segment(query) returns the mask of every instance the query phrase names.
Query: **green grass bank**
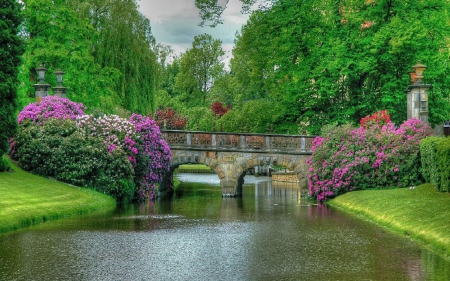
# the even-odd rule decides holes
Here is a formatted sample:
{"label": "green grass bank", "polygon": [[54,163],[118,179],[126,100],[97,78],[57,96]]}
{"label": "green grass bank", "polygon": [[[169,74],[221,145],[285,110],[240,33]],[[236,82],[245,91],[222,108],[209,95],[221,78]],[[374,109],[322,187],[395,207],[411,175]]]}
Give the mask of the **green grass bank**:
{"label": "green grass bank", "polygon": [[438,193],[431,184],[424,184],[412,189],[406,188],[378,190],[367,190],[350,192],[339,196],[329,201],[328,205],[341,209],[349,213],[358,215],[363,217],[378,224],[426,245],[431,249],[447,257],[450,257],[450,193]]}
{"label": "green grass bank", "polygon": [[11,231],[24,227],[50,220],[73,215],[84,214],[90,212],[104,210],[113,210],[116,206],[115,200],[111,197],[89,189],[76,187],[35,175],[26,172],[11,163],[12,171],[0,173],[0,233]]}
{"label": "green grass bank", "polygon": [[215,173],[211,168],[205,165],[199,164],[183,164],[185,165],[180,165],[177,169],[178,172],[183,173]]}

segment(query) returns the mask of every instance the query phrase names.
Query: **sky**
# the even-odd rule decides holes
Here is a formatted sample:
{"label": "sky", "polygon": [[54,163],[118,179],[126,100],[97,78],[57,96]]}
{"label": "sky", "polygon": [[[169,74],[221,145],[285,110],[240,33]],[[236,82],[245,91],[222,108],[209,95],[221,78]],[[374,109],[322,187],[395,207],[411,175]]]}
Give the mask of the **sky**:
{"label": "sky", "polygon": [[[231,57],[231,52],[233,48],[236,31],[240,31],[242,26],[248,20],[248,15],[241,14],[241,2],[238,0],[229,0],[227,7],[222,16],[224,23],[213,28],[205,27],[199,27],[198,25],[201,21],[199,14],[199,10],[195,7],[194,0],[139,0],[140,12],[149,19],[153,35],[158,43],[160,43],[171,46],[177,55],[192,47],[192,43],[195,36],[206,33],[210,34],[214,39],[218,39],[222,41],[222,48],[225,52],[223,62],[227,65]],[[219,0],[219,3],[225,3],[225,0]]]}

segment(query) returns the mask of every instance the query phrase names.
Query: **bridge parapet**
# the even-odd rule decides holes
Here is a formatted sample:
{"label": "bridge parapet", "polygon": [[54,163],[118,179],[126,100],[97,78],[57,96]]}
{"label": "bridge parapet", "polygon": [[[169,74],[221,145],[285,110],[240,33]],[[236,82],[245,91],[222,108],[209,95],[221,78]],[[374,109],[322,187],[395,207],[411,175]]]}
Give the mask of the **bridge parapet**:
{"label": "bridge parapet", "polygon": [[172,150],[182,149],[218,151],[254,152],[261,153],[271,153],[296,155],[311,154],[312,142],[315,136],[283,135],[271,134],[231,133],[213,132],[215,133],[195,131],[167,130],[161,130],[163,137],[168,143]]}
{"label": "bridge parapet", "polygon": [[195,163],[205,164],[215,171],[221,181],[222,196],[237,196],[241,194],[244,179],[247,169],[264,164],[275,164],[287,167],[296,175],[302,188],[306,187],[306,177],[308,170],[306,163],[308,156],[312,154],[312,144],[314,136],[239,133],[231,133],[170,130],[161,130],[162,135],[169,145],[172,151],[171,168],[160,185],[160,193],[169,185],[165,183],[176,167],[182,164]]}

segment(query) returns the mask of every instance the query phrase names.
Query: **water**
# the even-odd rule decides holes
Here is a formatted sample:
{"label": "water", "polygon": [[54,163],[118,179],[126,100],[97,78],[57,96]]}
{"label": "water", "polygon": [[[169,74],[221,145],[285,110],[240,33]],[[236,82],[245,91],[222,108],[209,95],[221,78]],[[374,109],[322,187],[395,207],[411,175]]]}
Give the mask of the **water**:
{"label": "water", "polygon": [[0,236],[0,280],[450,280],[450,263],[406,238],[391,233],[373,224],[360,220],[324,206],[311,204],[300,197],[300,190],[293,184],[272,184],[265,178],[256,178],[247,176],[242,198],[222,198],[217,175],[183,175],[179,176],[183,182],[173,199],[160,200],[152,204],[131,205],[111,213],[103,213],[49,222],[20,231]]}

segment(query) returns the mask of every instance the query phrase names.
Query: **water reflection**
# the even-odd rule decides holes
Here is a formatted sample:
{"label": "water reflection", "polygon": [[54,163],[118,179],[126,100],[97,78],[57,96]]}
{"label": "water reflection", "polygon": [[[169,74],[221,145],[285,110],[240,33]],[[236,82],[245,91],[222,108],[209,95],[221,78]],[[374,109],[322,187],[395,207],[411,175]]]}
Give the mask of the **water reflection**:
{"label": "water reflection", "polygon": [[22,231],[0,236],[0,280],[449,280],[450,265],[447,261],[412,242],[371,224],[346,215],[322,205],[311,204],[302,198],[301,191],[293,184],[275,184],[263,178],[246,177],[242,198],[222,198],[220,188],[215,175],[205,175],[203,183],[194,183],[204,178],[197,175],[183,175],[183,184],[172,199],[161,200],[148,204],[129,205],[111,213],[98,214],[50,222]]}

